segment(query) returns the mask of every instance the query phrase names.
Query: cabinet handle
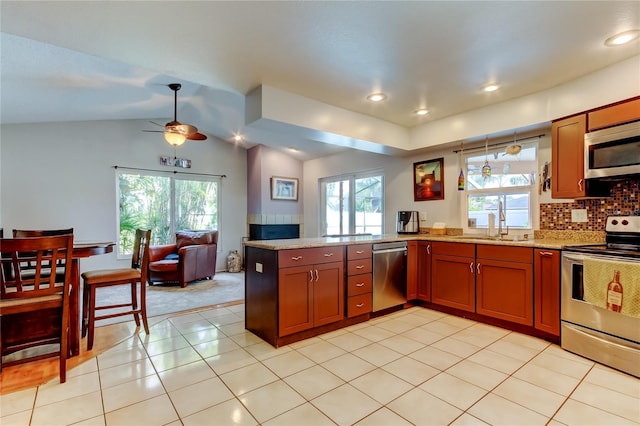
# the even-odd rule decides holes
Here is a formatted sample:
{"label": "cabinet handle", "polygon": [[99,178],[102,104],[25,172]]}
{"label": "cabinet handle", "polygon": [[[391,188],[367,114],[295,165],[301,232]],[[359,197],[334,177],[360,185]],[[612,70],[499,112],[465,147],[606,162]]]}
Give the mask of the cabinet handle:
{"label": "cabinet handle", "polygon": [[333,256],[334,253],[330,252],[332,253],[326,253],[325,252],[324,257],[329,257]]}
{"label": "cabinet handle", "polygon": [[478,275],[480,274],[480,269],[481,265],[479,262],[476,266],[476,270]]}
{"label": "cabinet handle", "polygon": [[363,282],[359,282],[361,283],[356,283],[356,287],[362,287],[366,284]]}
{"label": "cabinet handle", "polygon": [[313,271],[311,270],[309,270],[309,274],[310,276],[309,281],[312,282],[313,282]]}
{"label": "cabinet handle", "polygon": [[316,276],[315,281],[318,282],[319,278],[319,274],[317,269],[315,270],[315,274]]}
{"label": "cabinet handle", "polygon": [[362,254],[365,252],[362,250],[358,250],[357,249],[356,254]]}
{"label": "cabinet handle", "polygon": [[354,268],[359,269],[365,268],[364,267],[364,265],[358,265]]}
{"label": "cabinet handle", "polygon": [[579,191],[583,191],[582,184],[583,183],[583,179],[579,179],[578,183],[579,189]]}
{"label": "cabinet handle", "polygon": [[301,254],[300,256],[292,257],[291,260],[297,261],[302,259],[302,258]]}
{"label": "cabinet handle", "polygon": [[428,255],[432,254],[431,253],[431,249],[430,246],[431,248],[430,244],[426,246],[426,250]]}
{"label": "cabinet handle", "polygon": [[542,256],[552,256],[553,254],[552,252],[542,251],[541,251],[538,253]]}
{"label": "cabinet handle", "polygon": [[471,262],[469,266],[470,267],[470,271],[473,275],[474,271],[474,262]]}
{"label": "cabinet handle", "polygon": [[360,303],[355,306],[358,308],[362,308],[364,305],[364,303]]}

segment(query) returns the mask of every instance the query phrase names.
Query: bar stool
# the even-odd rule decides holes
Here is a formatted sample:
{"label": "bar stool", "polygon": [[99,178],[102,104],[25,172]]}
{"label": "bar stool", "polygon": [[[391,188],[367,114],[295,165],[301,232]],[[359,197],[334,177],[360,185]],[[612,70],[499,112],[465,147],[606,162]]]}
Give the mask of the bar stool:
{"label": "bar stool", "polygon": [[[94,342],[95,321],[105,319],[127,315],[133,315],[136,325],[140,326],[140,315],[146,334],[149,334],[146,310],[146,296],[147,274],[149,258],[149,245],[151,230],[146,230],[137,229],[135,236],[134,245],[130,268],[123,268],[88,271],[82,274],[83,282],[83,312],[82,337],[86,336],[88,331],[87,350],[91,350]],[[98,288],[109,287],[119,285],[130,285],[130,302],[126,303],[96,306],[96,292]],[[126,307],[130,309],[96,316],[96,312],[100,310],[111,310]],[[138,293],[137,286],[140,282],[140,303],[138,306]]]}

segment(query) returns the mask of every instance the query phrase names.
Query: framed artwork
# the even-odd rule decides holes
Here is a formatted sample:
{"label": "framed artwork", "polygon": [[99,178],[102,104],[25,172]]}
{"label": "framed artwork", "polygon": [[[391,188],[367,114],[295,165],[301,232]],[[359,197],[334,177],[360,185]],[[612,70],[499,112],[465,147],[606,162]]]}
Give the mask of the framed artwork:
{"label": "framed artwork", "polygon": [[420,162],[413,163],[413,172],[414,178],[413,183],[414,201],[418,201],[439,200],[444,199],[444,181],[443,158],[429,160]]}
{"label": "framed artwork", "polygon": [[271,199],[276,200],[285,200],[298,201],[298,178],[292,178],[272,176],[271,179]]}

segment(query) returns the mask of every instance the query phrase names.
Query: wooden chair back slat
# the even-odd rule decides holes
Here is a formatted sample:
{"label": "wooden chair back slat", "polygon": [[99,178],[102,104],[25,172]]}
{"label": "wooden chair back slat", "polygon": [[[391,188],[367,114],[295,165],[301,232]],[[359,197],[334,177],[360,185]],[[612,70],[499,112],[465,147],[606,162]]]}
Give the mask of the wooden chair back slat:
{"label": "wooden chair back slat", "polygon": [[[2,299],[8,299],[30,297],[37,297],[62,292],[64,288],[68,288],[71,277],[71,266],[73,247],[73,234],[58,236],[5,239],[1,239],[2,265],[0,277],[1,283],[0,288]],[[59,260],[63,262],[59,265],[64,269],[64,274],[50,273],[50,264],[56,264]],[[30,264],[29,274],[25,274],[25,264]]]}

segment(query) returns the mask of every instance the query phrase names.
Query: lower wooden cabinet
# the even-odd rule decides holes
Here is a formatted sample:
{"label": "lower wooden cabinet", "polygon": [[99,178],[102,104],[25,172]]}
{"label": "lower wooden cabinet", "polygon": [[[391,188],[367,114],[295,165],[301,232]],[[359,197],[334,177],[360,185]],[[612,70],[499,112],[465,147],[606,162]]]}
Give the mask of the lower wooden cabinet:
{"label": "lower wooden cabinet", "polygon": [[558,250],[534,249],[534,324],[535,328],[559,337],[560,331],[560,308],[561,252]]}
{"label": "lower wooden cabinet", "polygon": [[417,252],[417,299],[428,302],[431,302],[432,260],[432,243],[428,241],[418,243]]}
{"label": "lower wooden cabinet", "polygon": [[473,244],[442,242],[432,242],[431,303],[438,304],[471,312],[475,312],[475,280],[474,257],[475,248]]}
{"label": "lower wooden cabinet", "polygon": [[278,275],[279,289],[278,293],[279,313],[279,335],[283,336],[338,321],[344,318],[344,267],[343,262],[332,262],[323,264],[299,266],[280,269]]}
{"label": "lower wooden cabinet", "polygon": [[533,250],[529,248],[491,245],[478,245],[476,256],[476,289],[477,293],[476,308],[477,313],[501,319],[520,324],[533,326],[533,273],[532,256]]}

